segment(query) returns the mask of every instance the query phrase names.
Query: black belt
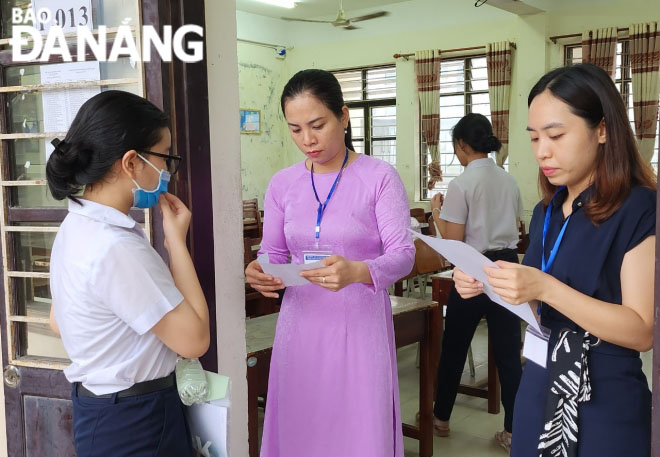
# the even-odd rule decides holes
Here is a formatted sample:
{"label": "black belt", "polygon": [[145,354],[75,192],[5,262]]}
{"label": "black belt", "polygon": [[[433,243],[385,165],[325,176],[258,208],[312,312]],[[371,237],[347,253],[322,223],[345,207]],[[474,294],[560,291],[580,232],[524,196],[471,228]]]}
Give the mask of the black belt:
{"label": "black belt", "polygon": [[[133,396],[143,395],[167,389],[176,385],[175,373],[173,372],[169,375],[162,378],[137,383],[129,388],[117,392],[117,398],[123,398]],[[85,387],[80,383],[76,383],[78,395],[96,398],[112,398],[113,394],[96,395]]]}
{"label": "black belt", "polygon": [[493,256],[499,260],[503,257],[517,255],[517,251],[513,249],[507,248],[503,248],[505,249],[500,249],[490,250],[483,252],[483,255],[493,261]]}
{"label": "black belt", "polygon": [[483,254],[485,256],[496,254],[503,254],[514,253],[517,251],[516,250],[509,248],[499,248],[501,249],[496,249],[484,251]]}

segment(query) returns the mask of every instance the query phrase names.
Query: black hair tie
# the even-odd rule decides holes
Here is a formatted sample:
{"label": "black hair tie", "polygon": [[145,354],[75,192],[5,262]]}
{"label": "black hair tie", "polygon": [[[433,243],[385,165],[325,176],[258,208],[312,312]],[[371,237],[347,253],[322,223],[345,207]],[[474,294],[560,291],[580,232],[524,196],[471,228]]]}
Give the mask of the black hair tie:
{"label": "black hair tie", "polygon": [[55,149],[62,153],[66,152],[65,151],[65,148],[67,144],[64,140],[60,140],[59,138],[54,138],[51,142]]}

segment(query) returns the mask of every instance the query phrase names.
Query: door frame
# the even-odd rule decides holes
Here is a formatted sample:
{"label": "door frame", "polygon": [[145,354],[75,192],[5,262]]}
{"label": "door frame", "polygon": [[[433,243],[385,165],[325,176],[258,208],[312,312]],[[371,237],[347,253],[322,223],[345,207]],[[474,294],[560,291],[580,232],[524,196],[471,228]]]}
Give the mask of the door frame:
{"label": "door frame", "polygon": [[[194,201],[199,210],[194,211],[188,236],[188,244],[209,308],[211,327],[211,346],[201,361],[207,370],[217,371],[214,259],[213,250],[207,247],[213,242],[213,224],[211,208],[211,187],[208,115],[208,94],[206,60],[191,65],[180,62],[163,62],[157,52],[152,52],[152,61],[143,63],[142,81],[145,97],[170,115],[174,151],[184,157],[179,172],[173,177],[171,191],[175,192],[189,207]],[[4,384],[7,443],[7,453],[13,457],[23,457],[25,453],[25,422],[23,404],[23,395],[43,396],[46,391],[49,398],[70,400],[71,386],[60,369],[20,367],[21,380],[19,387],[13,389]],[[151,25],[162,31],[162,25],[198,24],[204,27],[204,2],[199,0],[152,0],[137,0],[142,21],[140,25]],[[150,225],[153,245],[167,262],[160,211],[151,211],[151,220],[145,221],[144,212],[134,211],[131,215],[140,223],[146,222]],[[46,211],[31,210],[34,216],[41,221],[61,221],[67,213],[66,209],[50,209]],[[3,69],[13,64],[10,51],[0,51],[0,85],[3,84]],[[6,338],[2,337],[3,367],[8,365],[9,349]],[[7,317],[3,305],[0,314],[3,336],[7,331]],[[4,94],[0,94],[0,114],[5,124],[6,118]],[[4,282],[0,280],[0,296],[4,300]],[[7,148],[3,148],[3,159],[7,158]],[[57,57],[49,63],[62,62]],[[70,423],[71,417],[61,418]],[[0,276],[4,273],[0,262]],[[17,209],[17,215],[26,210]],[[61,439],[70,437],[51,437]]]}
{"label": "door frame", "polygon": [[[153,75],[158,81],[147,79],[154,93],[147,92],[147,97],[153,102],[158,99],[162,104],[158,105],[170,115],[173,140],[177,151],[186,157],[174,178],[174,190],[193,213],[188,238],[188,245],[209,309],[211,336],[209,350],[200,359],[206,370],[217,372],[218,364],[216,332],[215,281],[215,259],[212,247],[214,241],[212,206],[211,159],[208,102],[208,79],[206,57],[206,36],[204,42],[204,59],[196,63],[186,63],[176,60],[165,67],[155,59],[150,63],[145,63],[145,75]],[[159,12],[161,24],[171,24],[174,30],[184,25],[200,25],[205,31],[205,9],[204,0],[177,0],[165,2],[161,0]],[[162,224],[154,212],[153,232],[155,245],[162,249],[163,245]],[[161,87],[161,94],[155,93]],[[162,97],[163,92],[170,96]],[[166,256],[163,247],[162,256]]]}

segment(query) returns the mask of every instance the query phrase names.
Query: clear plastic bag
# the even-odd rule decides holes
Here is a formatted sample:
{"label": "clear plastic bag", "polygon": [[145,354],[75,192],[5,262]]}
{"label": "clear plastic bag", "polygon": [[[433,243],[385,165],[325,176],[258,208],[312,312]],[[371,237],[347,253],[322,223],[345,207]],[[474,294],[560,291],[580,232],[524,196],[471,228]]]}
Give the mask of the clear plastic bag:
{"label": "clear plastic bag", "polygon": [[206,401],[208,393],[208,385],[205,374],[201,364],[198,359],[190,359],[180,358],[177,362],[175,372],[178,391],[183,404],[189,406],[193,404],[202,403]]}

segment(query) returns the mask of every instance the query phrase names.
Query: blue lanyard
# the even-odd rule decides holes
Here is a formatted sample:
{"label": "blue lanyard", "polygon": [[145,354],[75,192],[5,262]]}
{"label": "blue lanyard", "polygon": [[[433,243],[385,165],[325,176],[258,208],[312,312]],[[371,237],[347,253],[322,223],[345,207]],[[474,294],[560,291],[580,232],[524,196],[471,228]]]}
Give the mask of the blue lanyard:
{"label": "blue lanyard", "polygon": [[[566,228],[571,217],[571,215],[566,219],[551,251],[548,259],[546,262],[545,249],[545,243],[550,222],[553,205],[552,200],[554,200],[554,195],[553,198],[550,202],[546,211],[543,231],[542,244],[542,271],[545,273],[549,271],[553,264],[563,238]],[[541,311],[541,303],[539,303],[537,310],[539,315]],[[555,196],[566,187],[562,186],[555,194]]]}
{"label": "blue lanyard", "polygon": [[346,147],[346,154],[340,170],[339,171],[326,199],[325,203],[321,203],[315,185],[314,180],[313,163],[312,163],[310,172],[312,185],[316,200],[319,204],[317,212],[317,220],[315,230],[315,237],[317,240],[319,239],[321,222],[322,220],[323,214],[335,190],[342,175],[344,169],[347,163],[349,155],[349,151]]}

